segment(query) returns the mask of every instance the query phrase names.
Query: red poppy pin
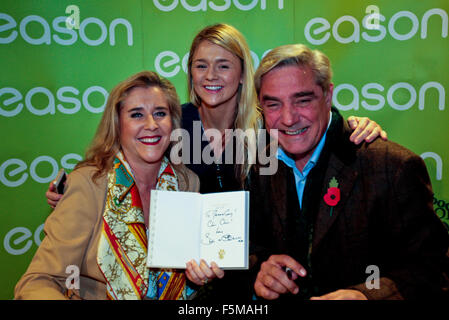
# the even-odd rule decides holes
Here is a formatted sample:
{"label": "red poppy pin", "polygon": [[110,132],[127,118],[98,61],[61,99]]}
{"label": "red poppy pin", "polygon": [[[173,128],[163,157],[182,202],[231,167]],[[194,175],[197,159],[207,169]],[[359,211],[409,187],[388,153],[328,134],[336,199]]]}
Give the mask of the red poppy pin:
{"label": "red poppy pin", "polygon": [[326,194],[325,194],[323,198],[326,204],[330,206],[331,206],[330,216],[332,216],[333,207],[337,205],[340,200],[340,190],[338,187],[338,182],[335,177],[332,177],[331,181],[330,181],[328,190]]}

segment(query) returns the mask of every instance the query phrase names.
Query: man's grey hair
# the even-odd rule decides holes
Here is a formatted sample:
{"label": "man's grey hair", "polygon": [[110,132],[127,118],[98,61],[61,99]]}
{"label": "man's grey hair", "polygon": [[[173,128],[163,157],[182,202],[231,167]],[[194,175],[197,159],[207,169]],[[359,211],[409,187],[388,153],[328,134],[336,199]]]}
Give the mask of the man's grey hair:
{"label": "man's grey hair", "polygon": [[255,74],[255,86],[258,97],[259,95],[263,76],[270,71],[276,68],[295,65],[302,67],[310,67],[313,72],[316,84],[322,88],[324,94],[326,95],[330,88],[332,73],[329,59],[325,54],[318,50],[313,50],[302,44],[288,44],[273,49],[263,58]]}

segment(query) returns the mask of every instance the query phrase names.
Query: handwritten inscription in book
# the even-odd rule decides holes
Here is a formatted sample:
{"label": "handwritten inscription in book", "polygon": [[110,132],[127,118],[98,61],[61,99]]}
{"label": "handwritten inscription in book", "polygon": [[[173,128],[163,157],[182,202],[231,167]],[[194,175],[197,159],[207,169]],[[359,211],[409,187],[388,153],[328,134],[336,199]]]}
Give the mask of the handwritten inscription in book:
{"label": "handwritten inscription in book", "polygon": [[244,191],[203,194],[183,192],[161,191],[153,190],[151,196],[148,259],[148,266],[161,268],[185,268],[185,263],[193,258],[197,261],[203,259],[209,263],[215,261],[222,269],[246,269],[248,265],[248,227],[249,193]]}

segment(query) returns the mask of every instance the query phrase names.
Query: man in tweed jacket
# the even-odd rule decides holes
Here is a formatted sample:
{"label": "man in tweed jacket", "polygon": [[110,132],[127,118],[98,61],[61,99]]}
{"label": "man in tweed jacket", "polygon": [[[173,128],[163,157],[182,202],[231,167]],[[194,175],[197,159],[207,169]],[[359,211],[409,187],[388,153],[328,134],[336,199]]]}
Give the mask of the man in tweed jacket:
{"label": "man in tweed jacket", "polygon": [[349,141],[350,129],[336,109],[331,107],[333,87],[329,60],[324,54],[301,45],[287,45],[272,50],[262,61],[256,73],[255,83],[266,126],[271,136],[276,136],[280,146],[277,153],[279,169],[273,176],[254,174],[251,183],[251,207],[254,215],[252,234],[254,252],[259,266],[254,287],[257,296],[267,299],[393,299],[440,298],[444,284],[443,268],[449,241],[448,232],[433,210],[433,193],[425,165],[420,157],[398,144],[378,139],[369,144],[354,145]]}

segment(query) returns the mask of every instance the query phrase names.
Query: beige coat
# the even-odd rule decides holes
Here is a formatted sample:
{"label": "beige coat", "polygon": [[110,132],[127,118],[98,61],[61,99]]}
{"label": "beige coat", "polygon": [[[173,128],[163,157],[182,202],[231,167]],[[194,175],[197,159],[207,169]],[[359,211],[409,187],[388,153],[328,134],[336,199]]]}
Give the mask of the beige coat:
{"label": "beige coat", "polygon": [[[46,236],[39,247],[28,269],[17,284],[15,288],[15,299],[89,299],[106,299],[106,289],[105,280],[97,264],[97,250],[102,229],[102,217],[106,200],[107,182],[107,176],[101,177],[96,184],[92,179],[95,168],[91,167],[83,167],[72,172],[68,177],[66,191],[55,210],[46,220],[44,229]],[[191,171],[187,169],[188,186],[182,175],[178,175],[180,191],[199,192],[199,178]],[[79,269],[79,290],[66,290],[71,281],[76,275]]]}

